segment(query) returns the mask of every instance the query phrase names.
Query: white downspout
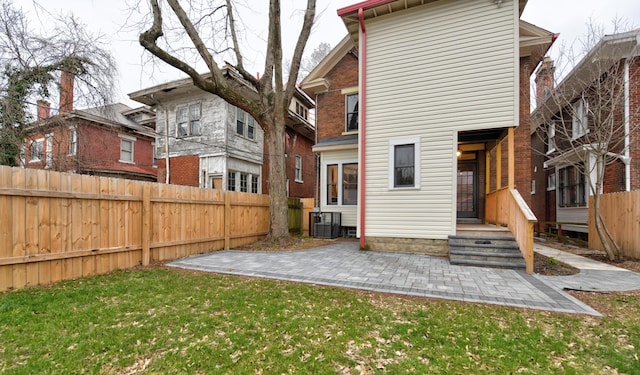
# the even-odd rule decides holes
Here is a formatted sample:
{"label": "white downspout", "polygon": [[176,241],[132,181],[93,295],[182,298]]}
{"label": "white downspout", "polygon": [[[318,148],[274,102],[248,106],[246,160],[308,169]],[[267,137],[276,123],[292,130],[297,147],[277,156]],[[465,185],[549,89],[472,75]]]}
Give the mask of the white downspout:
{"label": "white downspout", "polygon": [[625,134],[624,143],[624,154],[626,162],[625,165],[625,187],[626,191],[631,191],[631,177],[630,148],[630,98],[629,75],[629,63],[628,59],[625,60],[624,79],[624,130]]}

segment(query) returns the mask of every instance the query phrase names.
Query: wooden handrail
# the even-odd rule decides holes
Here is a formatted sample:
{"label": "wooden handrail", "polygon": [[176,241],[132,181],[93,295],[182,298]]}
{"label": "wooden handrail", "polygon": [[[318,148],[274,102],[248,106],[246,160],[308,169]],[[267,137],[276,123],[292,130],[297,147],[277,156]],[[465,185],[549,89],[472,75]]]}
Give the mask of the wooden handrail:
{"label": "wooden handrail", "polygon": [[515,239],[518,244],[526,263],[526,272],[530,274],[533,273],[534,258],[533,257],[533,246],[534,224],[537,220],[535,216],[522,197],[516,189],[500,188],[486,195],[486,222],[498,225],[506,225],[513,234]]}

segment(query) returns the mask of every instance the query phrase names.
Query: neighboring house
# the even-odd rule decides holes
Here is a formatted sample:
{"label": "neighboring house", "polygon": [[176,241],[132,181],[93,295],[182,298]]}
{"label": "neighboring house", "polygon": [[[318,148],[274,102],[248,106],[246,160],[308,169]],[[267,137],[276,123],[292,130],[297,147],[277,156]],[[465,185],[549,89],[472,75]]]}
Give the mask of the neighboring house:
{"label": "neighboring house", "polygon": [[312,149],[320,155],[320,195],[318,201],[318,206],[322,212],[341,212],[341,225],[348,231],[357,227],[358,145],[358,54],[350,37],[346,36],[319,64],[301,83],[302,89],[315,95],[316,111],[317,144]]}
{"label": "neighboring house", "polygon": [[154,129],[143,125],[152,122],[155,115],[150,109],[144,107],[133,109],[120,103],[80,110],[72,110],[73,79],[67,80],[63,79],[62,83],[69,83],[68,89],[63,86],[62,90],[66,90],[68,96],[61,95],[61,104],[58,115],[50,116],[50,103],[38,101],[38,120],[31,124],[27,131],[27,137],[21,153],[21,165],[28,168],[48,169],[57,171],[149,181],[156,181],[157,172],[153,152],[155,137]]}
{"label": "neighboring house", "polygon": [[[529,76],[555,38],[554,34],[518,19],[527,1],[483,1],[467,0],[411,1],[369,0],[338,10],[349,32],[350,39],[339,44],[301,84],[312,96],[317,95],[318,145],[314,148],[321,156],[321,204],[323,210],[343,212],[345,226],[355,226],[362,247],[384,250],[447,254],[448,237],[455,234],[459,222],[481,223],[485,221],[485,199],[505,187],[513,189],[530,186],[530,152],[513,157],[515,150],[529,149]],[[354,76],[355,63],[359,68]]]}
{"label": "neighboring house", "polygon": [[[312,150],[316,136],[316,128],[312,122],[310,112],[315,106],[314,101],[301,90],[297,88],[288,110],[286,125],[285,142],[285,157],[287,195],[290,197],[309,198],[315,197],[316,179],[317,175],[316,164],[316,157]],[[264,147],[265,151],[263,167],[263,193],[268,195],[269,153],[265,142]]]}
{"label": "neighboring house", "polygon": [[597,122],[605,129],[610,128],[613,136],[609,139],[610,163],[606,168],[603,183],[603,193],[635,190],[640,189],[640,89],[640,29],[632,31],[603,37],[598,43],[554,89],[553,84],[554,63],[548,59],[536,74],[538,97],[537,106],[531,116],[532,157],[535,161],[532,168],[535,191],[532,191],[533,210],[540,219],[551,223],[539,226],[541,230],[562,225],[562,230],[587,234],[588,205],[589,197],[593,193],[582,170],[590,174],[595,182],[596,164],[592,145],[605,141],[603,136],[608,132],[595,128]]}
{"label": "neighboring house", "polygon": [[[263,129],[247,112],[228,103],[220,97],[197,88],[189,77],[148,88],[129,94],[131,99],[153,107],[156,112],[156,129],[157,135],[156,154],[158,158],[158,182],[255,193],[267,193],[268,151],[265,151]],[[287,139],[290,144],[287,148],[287,175],[290,180],[290,192],[313,197],[314,178],[306,178],[306,173],[315,171],[310,145],[305,147],[305,142],[312,142],[315,132],[313,126],[308,120],[308,110],[313,107],[311,102],[296,95],[289,113]],[[296,105],[301,115],[295,112]],[[298,185],[311,186],[305,189]],[[299,167],[296,171],[296,159]]]}

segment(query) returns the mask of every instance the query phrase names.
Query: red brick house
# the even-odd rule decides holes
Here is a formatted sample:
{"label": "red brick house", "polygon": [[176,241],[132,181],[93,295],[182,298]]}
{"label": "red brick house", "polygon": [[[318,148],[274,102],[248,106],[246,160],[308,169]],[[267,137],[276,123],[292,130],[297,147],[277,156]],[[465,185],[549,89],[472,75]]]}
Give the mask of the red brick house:
{"label": "red brick house", "polygon": [[[285,159],[288,197],[307,198],[315,197],[316,179],[317,175],[316,164],[316,157],[311,148],[315,143],[316,132],[309,111],[315,107],[314,101],[302,91],[297,89],[290,104],[286,125],[285,144]],[[268,195],[268,176],[269,152],[265,142],[264,146],[263,171],[263,193]]]}
{"label": "red brick house", "polygon": [[64,77],[70,74],[63,74],[60,113],[51,117],[49,103],[42,101],[38,102],[37,120],[27,129],[28,135],[22,148],[20,160],[21,165],[27,168],[49,169],[57,171],[150,181],[156,181],[157,172],[153,151],[155,139],[154,129],[144,125],[154,123],[155,114],[150,109],[145,107],[134,109],[120,103],[80,110],[73,109],[73,77]]}
{"label": "red brick house", "polygon": [[[536,73],[537,93],[537,108],[531,113],[532,171],[532,187],[531,196],[533,210],[540,220],[551,223],[538,226],[540,230],[556,229],[559,222],[563,231],[573,232],[578,236],[586,236],[587,230],[589,196],[594,194],[594,187],[589,185],[587,175],[596,182],[599,165],[606,165],[603,177],[603,193],[636,190],[640,188],[640,29],[629,32],[605,36],[593,48],[555,88],[553,62],[549,60]],[[602,148],[598,145],[606,143],[608,154],[602,159],[597,156]]]}

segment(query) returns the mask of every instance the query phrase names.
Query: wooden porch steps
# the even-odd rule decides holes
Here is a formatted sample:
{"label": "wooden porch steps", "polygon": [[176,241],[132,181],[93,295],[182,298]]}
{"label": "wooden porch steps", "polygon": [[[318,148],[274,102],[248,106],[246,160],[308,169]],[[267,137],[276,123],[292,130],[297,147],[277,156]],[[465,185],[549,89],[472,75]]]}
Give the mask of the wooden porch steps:
{"label": "wooden porch steps", "polygon": [[481,234],[462,234],[449,236],[449,259],[451,264],[456,265],[462,265],[486,267],[516,269],[525,269],[527,265],[513,236],[504,234],[494,235],[487,233]]}

